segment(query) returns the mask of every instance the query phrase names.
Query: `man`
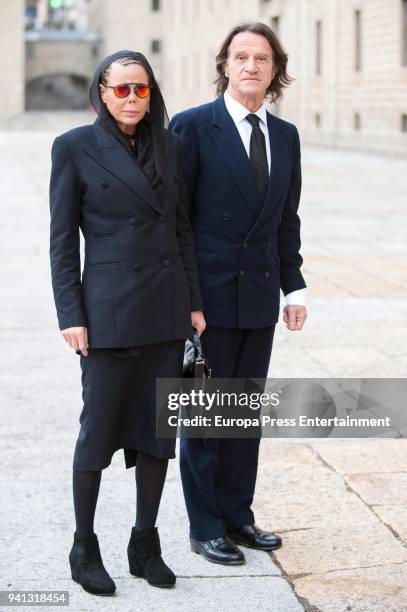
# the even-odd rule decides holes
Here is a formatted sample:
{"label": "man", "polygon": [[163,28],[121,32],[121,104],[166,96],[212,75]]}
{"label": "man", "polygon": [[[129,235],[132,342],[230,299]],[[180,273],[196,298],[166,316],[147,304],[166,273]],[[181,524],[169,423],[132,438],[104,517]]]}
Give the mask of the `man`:
{"label": "man", "polygon": [[[184,170],[189,193],[196,252],[207,327],[201,339],[215,378],[267,378],[275,325],[278,319],[280,287],[285,295],[284,321],[289,330],[300,330],[307,316],[304,304],[305,283],[301,273],[299,202],[301,187],[300,146],[298,132],[295,126],[267,113],[264,97],[270,95],[273,102],[281,96],[281,89],[291,81],[286,72],[287,57],[274,33],[263,23],[247,23],[234,28],[226,38],[217,57],[217,99],[213,102],[176,114],[169,127],[182,138],[184,146]],[[277,534],[266,532],[256,526],[251,508],[257,472],[259,439],[183,439],[181,441],[180,464],[183,487],[190,524],[191,548],[211,562],[233,565],[245,563],[244,555],[236,544],[269,551],[281,547],[281,539]]]}

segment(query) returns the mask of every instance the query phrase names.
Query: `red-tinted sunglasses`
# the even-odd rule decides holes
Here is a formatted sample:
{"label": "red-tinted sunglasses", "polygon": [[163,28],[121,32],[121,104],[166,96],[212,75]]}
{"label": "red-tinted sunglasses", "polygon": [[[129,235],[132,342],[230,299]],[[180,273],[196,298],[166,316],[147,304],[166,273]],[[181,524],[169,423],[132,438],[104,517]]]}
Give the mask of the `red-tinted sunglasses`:
{"label": "red-tinted sunglasses", "polygon": [[114,94],[119,98],[125,98],[130,95],[131,89],[131,85],[135,86],[134,87],[134,92],[137,97],[142,98],[147,98],[150,93],[152,86],[148,84],[140,83],[124,83],[114,86],[105,85],[105,86],[114,90]]}

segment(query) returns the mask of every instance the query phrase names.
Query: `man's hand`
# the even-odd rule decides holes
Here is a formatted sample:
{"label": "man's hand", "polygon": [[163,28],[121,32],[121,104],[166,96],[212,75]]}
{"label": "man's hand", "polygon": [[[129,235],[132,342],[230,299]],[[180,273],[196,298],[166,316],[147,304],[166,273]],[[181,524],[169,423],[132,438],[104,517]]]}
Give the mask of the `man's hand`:
{"label": "man's hand", "polygon": [[307,312],[305,306],[295,305],[286,305],[283,310],[283,318],[287,328],[292,331],[301,330],[305,321],[307,317]]}
{"label": "man's hand", "polygon": [[192,326],[197,329],[199,336],[201,336],[201,335],[205,329],[206,325],[206,322],[202,311],[193,311],[192,310],[191,315]]}
{"label": "man's hand", "polygon": [[71,327],[60,331],[66,342],[75,350],[81,351],[84,356],[88,356],[88,332],[86,327]]}

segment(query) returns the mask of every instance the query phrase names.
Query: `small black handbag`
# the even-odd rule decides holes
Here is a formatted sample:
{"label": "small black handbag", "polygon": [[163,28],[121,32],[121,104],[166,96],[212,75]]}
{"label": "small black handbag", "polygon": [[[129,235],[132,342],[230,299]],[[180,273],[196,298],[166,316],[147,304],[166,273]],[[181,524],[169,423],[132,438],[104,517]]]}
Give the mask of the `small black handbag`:
{"label": "small black handbag", "polygon": [[204,387],[205,380],[210,378],[211,374],[211,370],[207,359],[203,353],[200,338],[197,330],[194,328],[192,339],[187,339],[185,344],[183,366],[183,378],[194,378],[196,383],[201,383]]}

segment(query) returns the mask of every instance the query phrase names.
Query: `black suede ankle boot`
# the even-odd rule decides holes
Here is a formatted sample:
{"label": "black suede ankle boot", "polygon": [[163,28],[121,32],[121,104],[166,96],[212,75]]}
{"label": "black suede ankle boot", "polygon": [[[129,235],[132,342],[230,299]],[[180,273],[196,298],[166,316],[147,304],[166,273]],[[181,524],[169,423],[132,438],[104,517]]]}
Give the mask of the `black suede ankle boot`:
{"label": "black suede ankle boot", "polygon": [[109,595],[114,593],[116,588],[114,581],[112,580],[104,567],[100,552],[98,540],[96,534],[86,538],[79,538],[75,531],[74,538],[74,542],[69,557],[72,579],[79,583],[89,593],[101,595]]}
{"label": "black suede ankle boot", "polygon": [[146,578],[150,585],[160,587],[170,587],[174,585],[176,581],[175,575],[164,562],[161,556],[161,551],[159,535],[156,527],[138,532],[133,526],[127,550],[128,556],[130,573],[135,576]]}

